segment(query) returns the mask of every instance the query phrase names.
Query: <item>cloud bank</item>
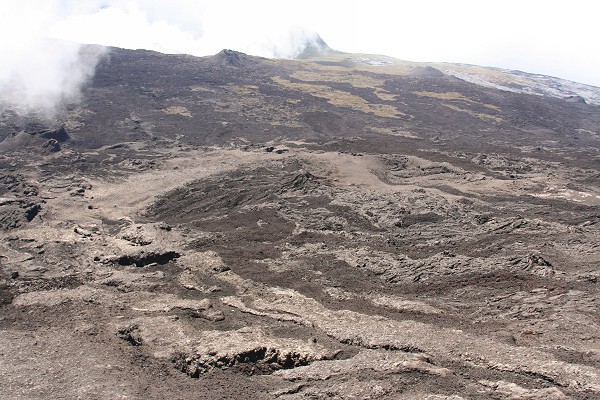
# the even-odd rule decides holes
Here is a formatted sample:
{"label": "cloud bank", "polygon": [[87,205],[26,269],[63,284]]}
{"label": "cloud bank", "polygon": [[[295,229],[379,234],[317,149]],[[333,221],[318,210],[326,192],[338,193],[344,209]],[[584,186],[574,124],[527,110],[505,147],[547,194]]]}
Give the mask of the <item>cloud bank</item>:
{"label": "cloud bank", "polygon": [[311,26],[311,13],[307,9],[307,3],[297,3],[267,0],[249,1],[200,1],[178,0],[163,1],[143,0],[105,0],[87,2],[88,7],[79,7],[72,3],[61,2],[69,11],[65,17],[53,25],[48,33],[54,37],[84,43],[91,43],[135,49],[142,48],[168,53],[183,53],[200,56],[214,54],[226,47],[258,56],[292,58],[301,52],[308,41],[316,40],[317,33]]}

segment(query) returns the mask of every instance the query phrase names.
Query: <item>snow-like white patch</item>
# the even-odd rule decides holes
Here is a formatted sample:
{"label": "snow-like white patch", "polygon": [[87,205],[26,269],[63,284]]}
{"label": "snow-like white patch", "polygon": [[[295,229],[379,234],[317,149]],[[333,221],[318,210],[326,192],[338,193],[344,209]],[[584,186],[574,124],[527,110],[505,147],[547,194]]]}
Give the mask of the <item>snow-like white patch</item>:
{"label": "snow-like white patch", "polygon": [[359,58],[351,58],[350,61],[354,62],[367,64],[373,66],[385,66],[393,64],[392,62],[383,60],[377,60],[366,57],[363,57]]}
{"label": "snow-like white patch", "polygon": [[579,191],[563,188],[550,187],[546,189],[544,193],[538,193],[533,195],[540,198],[557,198],[564,199],[588,205],[600,205],[600,195],[593,193]]}
{"label": "snow-like white patch", "polygon": [[503,69],[489,68],[491,74],[481,73],[475,68],[469,72],[469,66],[462,66],[460,70],[449,67],[437,67],[444,73],[482,86],[494,88],[507,91],[560,98],[567,98],[573,96],[578,96],[582,98],[589,104],[600,105],[600,88],[558,78],[547,76]]}

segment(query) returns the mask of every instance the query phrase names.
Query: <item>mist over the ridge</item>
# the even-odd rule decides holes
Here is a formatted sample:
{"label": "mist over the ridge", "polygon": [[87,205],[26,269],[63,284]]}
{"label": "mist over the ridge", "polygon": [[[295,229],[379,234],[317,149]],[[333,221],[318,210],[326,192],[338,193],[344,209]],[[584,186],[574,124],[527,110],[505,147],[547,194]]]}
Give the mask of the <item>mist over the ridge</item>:
{"label": "mist over the ridge", "polygon": [[9,107],[20,114],[34,113],[42,115],[51,115],[65,104],[76,102],[80,99],[82,86],[86,84],[93,75],[96,65],[105,52],[103,46],[84,46],[73,42],[47,38],[47,31],[53,22],[61,18],[58,8],[50,2],[38,3],[36,7],[29,3],[9,2],[0,3],[0,52],[3,56],[0,65],[0,105]]}
{"label": "mist over the ridge", "polygon": [[[0,54],[4,55],[0,68],[0,104],[8,105],[22,115],[31,112],[52,114],[66,103],[75,102],[79,99],[82,87],[93,76],[96,65],[104,53],[101,46],[81,46],[85,44],[105,45],[135,49],[142,48],[168,53],[184,53],[199,56],[215,54],[225,47],[259,56],[293,58],[303,51],[307,44],[318,42],[318,33],[300,23],[299,14],[292,9],[285,13],[286,18],[273,18],[272,14],[257,13],[254,4],[241,3],[232,8],[232,2],[216,3],[183,0],[166,2],[148,0],[143,2],[118,0],[94,1],[54,0],[40,1],[24,0],[20,1],[8,0],[0,3]],[[272,1],[274,11],[288,7]]]}
{"label": "mist over the ridge", "polygon": [[[217,2],[177,0],[167,2],[150,0],[142,1],[104,0],[86,2],[90,6],[78,12],[76,5],[71,5],[69,10],[48,32],[54,37],[84,43],[92,43],[132,49],[147,49],[167,53],[182,53],[200,56],[216,54],[222,49],[227,48],[258,56],[267,57],[293,58],[301,52],[307,44],[317,40],[317,32],[311,25],[305,5],[270,0],[253,2],[221,1]],[[95,2],[96,7],[90,7]]]}
{"label": "mist over the ridge", "polygon": [[7,104],[19,114],[26,114],[32,112],[40,114],[52,114],[68,103],[79,102],[81,94],[81,89],[93,76],[96,65],[106,51],[102,46],[83,46],[76,43],[42,39],[31,44],[25,51],[13,58],[0,69],[0,104]]}

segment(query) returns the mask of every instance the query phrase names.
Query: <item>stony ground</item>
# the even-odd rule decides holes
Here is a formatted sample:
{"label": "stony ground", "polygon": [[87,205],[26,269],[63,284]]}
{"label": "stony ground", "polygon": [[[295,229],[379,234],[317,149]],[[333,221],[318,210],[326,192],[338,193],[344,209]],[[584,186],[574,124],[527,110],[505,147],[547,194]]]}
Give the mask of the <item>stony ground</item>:
{"label": "stony ground", "polygon": [[[187,399],[192,398],[489,399],[600,399],[600,329],[599,294],[600,180],[597,106],[481,88],[418,65],[377,74],[338,65],[266,61],[228,52],[206,60],[113,50],[110,62],[100,67],[84,101],[52,122],[3,113],[0,190],[0,399]],[[178,68],[197,72],[177,78],[188,86],[142,79],[136,68],[152,72],[175,60]]]}

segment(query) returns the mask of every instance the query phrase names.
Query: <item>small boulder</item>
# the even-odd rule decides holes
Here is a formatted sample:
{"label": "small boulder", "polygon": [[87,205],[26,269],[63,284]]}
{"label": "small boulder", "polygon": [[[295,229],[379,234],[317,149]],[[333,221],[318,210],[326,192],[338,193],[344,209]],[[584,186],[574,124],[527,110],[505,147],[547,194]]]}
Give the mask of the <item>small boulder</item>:
{"label": "small boulder", "polygon": [[51,153],[54,153],[60,151],[61,149],[60,143],[55,139],[50,139],[41,146],[45,149]]}

